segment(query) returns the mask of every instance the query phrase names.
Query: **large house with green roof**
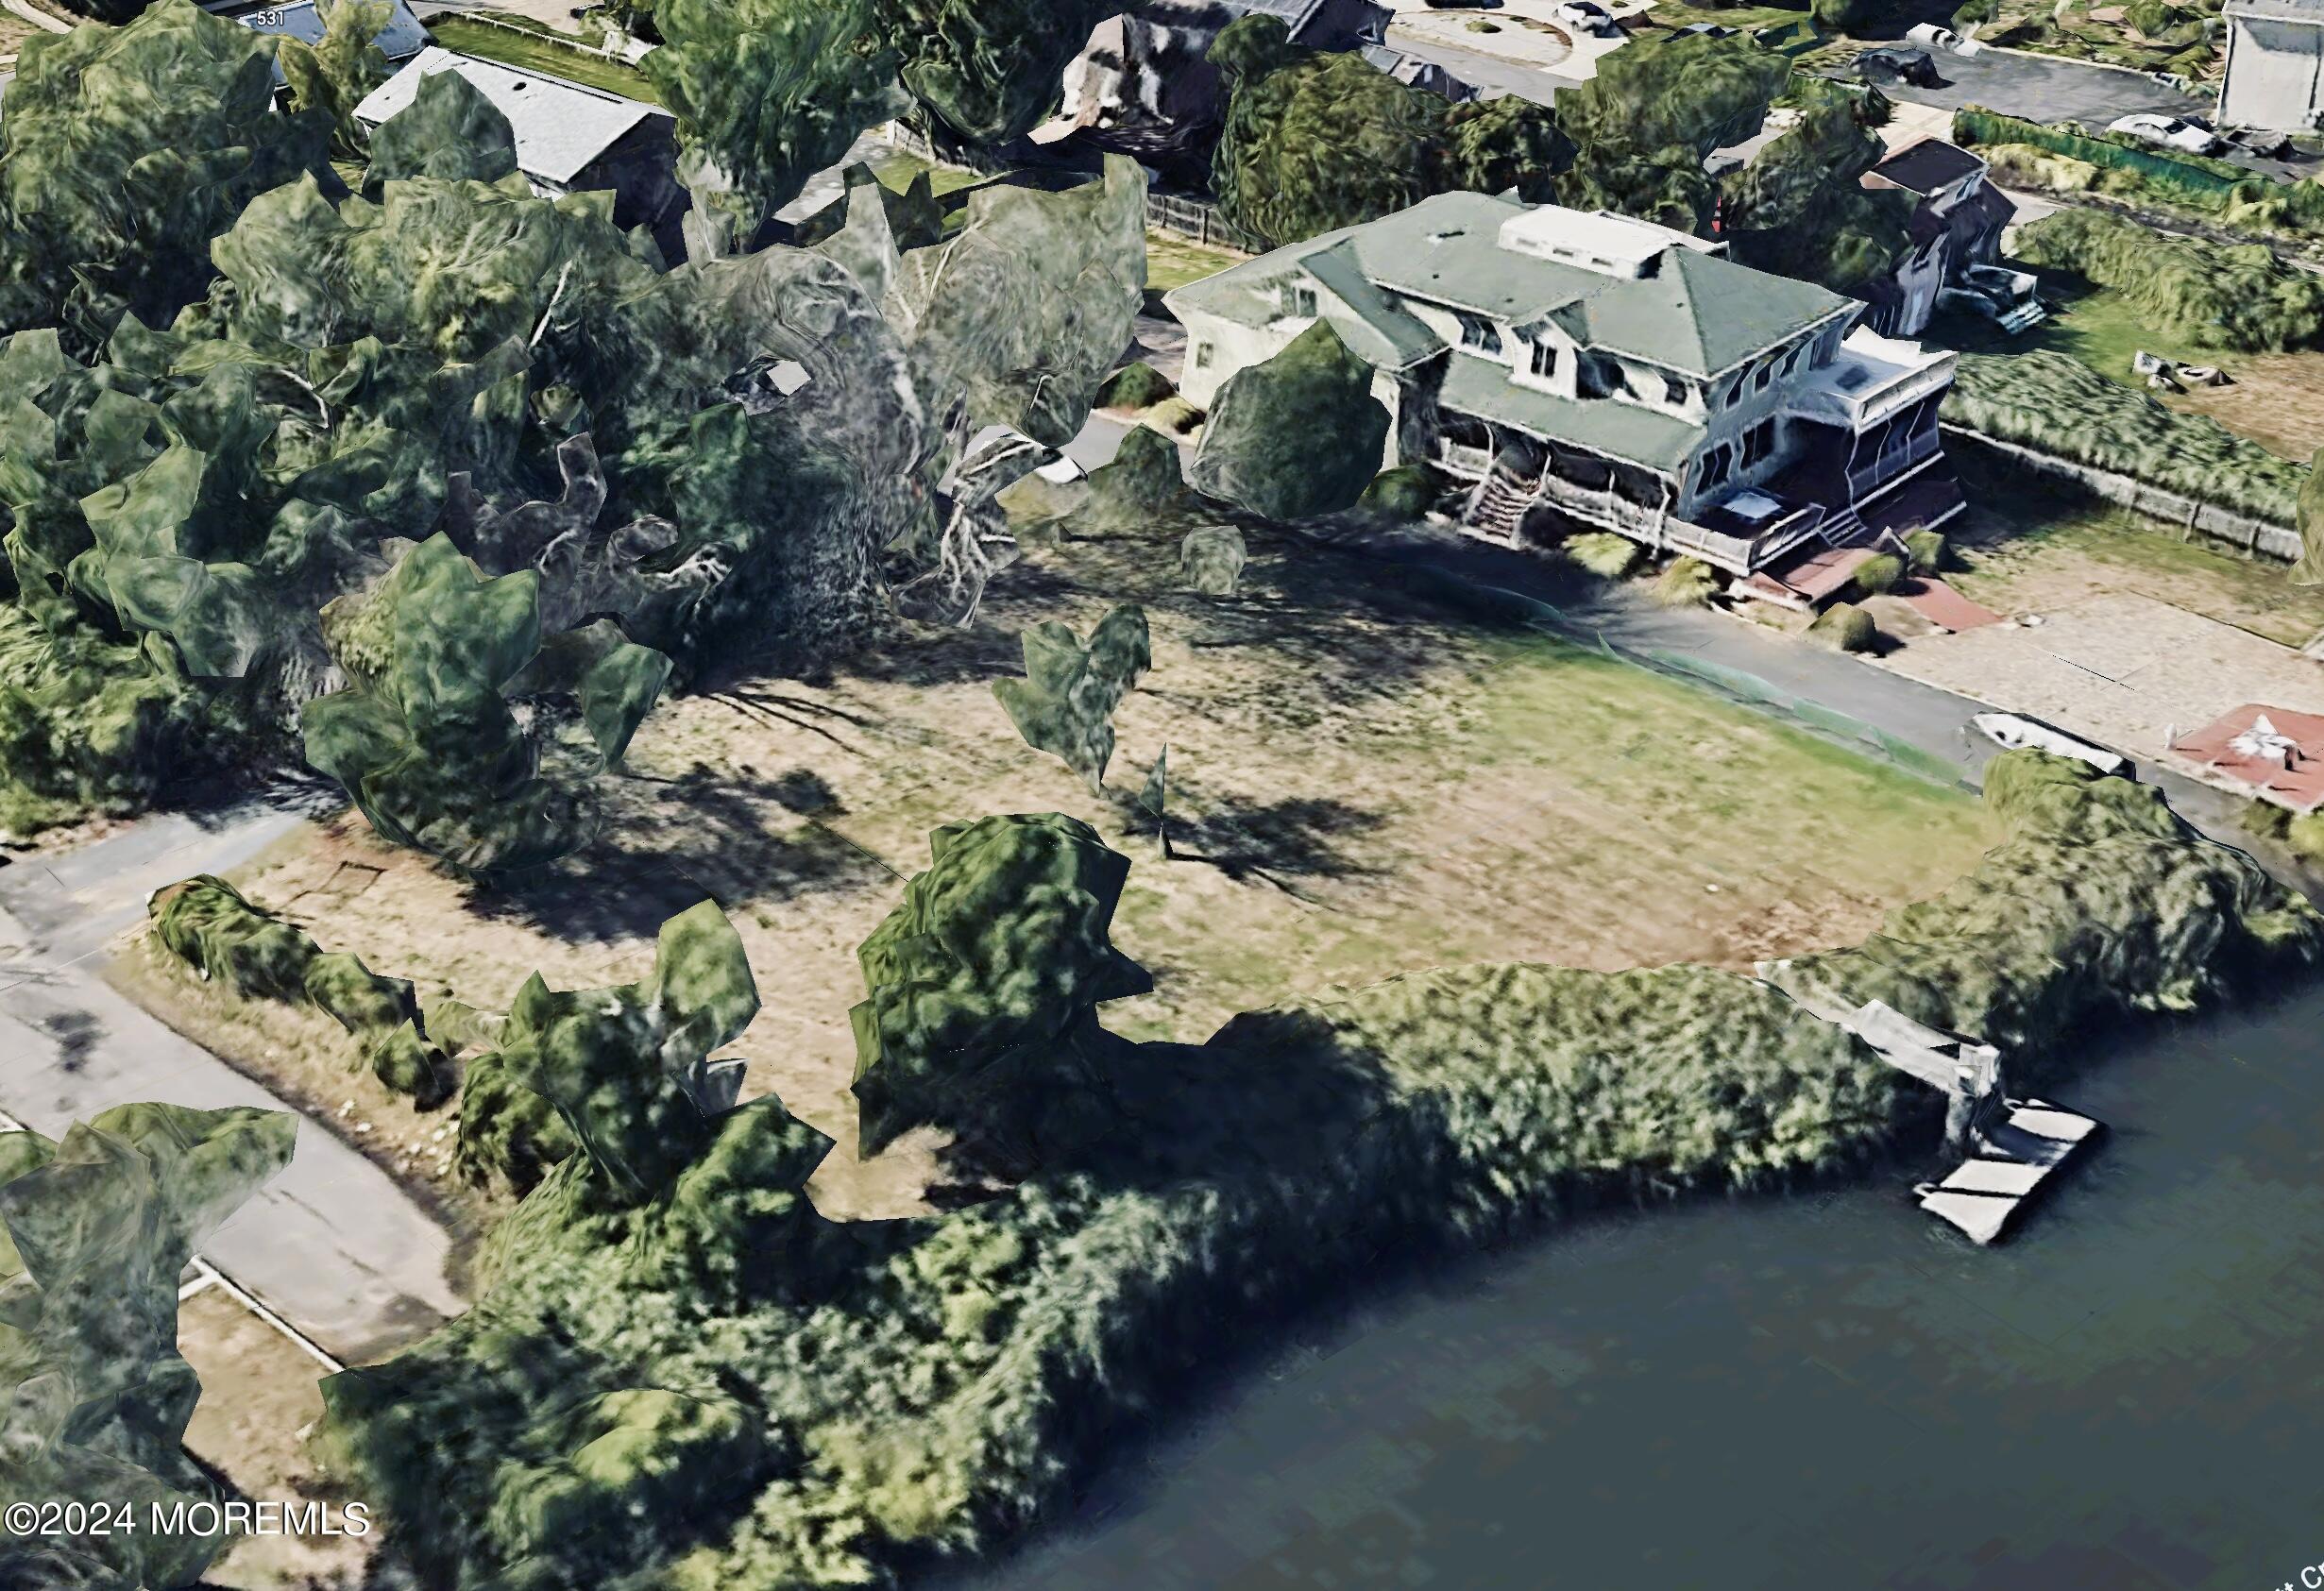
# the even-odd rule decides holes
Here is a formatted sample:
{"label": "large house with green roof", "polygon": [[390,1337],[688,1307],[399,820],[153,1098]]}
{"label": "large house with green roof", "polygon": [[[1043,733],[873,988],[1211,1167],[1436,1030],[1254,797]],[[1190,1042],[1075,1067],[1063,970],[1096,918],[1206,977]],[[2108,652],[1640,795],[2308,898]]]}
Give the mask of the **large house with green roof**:
{"label": "large house with green roof", "polygon": [[1451,192],[1379,220],[1270,252],[1164,296],[1189,334],[1182,395],[1204,407],[1235,372],[1269,358],[1320,317],[1376,371],[1373,390],[1393,416],[1384,464],[1432,462],[1467,484],[1462,521],[1472,533],[1511,544],[1581,525],[1615,531],[1657,549],[1701,556],[1778,601],[1812,600],[1831,550],[1949,519],[1962,502],[1938,440],[1937,409],[1952,380],[1955,357],[1855,328],[1864,303],[1723,259],[1723,245],[1630,218]]}

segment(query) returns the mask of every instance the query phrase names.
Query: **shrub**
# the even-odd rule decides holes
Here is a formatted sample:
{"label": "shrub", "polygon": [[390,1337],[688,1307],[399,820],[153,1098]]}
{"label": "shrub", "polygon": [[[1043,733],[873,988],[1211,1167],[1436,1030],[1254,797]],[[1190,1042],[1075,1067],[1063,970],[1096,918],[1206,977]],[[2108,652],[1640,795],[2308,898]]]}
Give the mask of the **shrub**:
{"label": "shrub", "polygon": [[1709,565],[1691,557],[1681,557],[1671,564],[1656,579],[1653,591],[1657,601],[1668,606],[1706,606],[1721,589],[1716,572]]}
{"label": "shrub", "polygon": [[2125,218],[2088,209],[2067,209],[2020,228],[2015,252],[2028,265],[2067,270],[2123,294],[2158,332],[2179,336],[2198,346],[2277,351],[2313,344],[2324,331],[2324,279],[2282,262],[2265,245],[2229,245],[2163,235]]}
{"label": "shrub", "polygon": [[1628,538],[1612,533],[1587,532],[1569,536],[1562,545],[1566,556],[1590,573],[1608,580],[1621,579],[1634,572],[1644,560],[1644,549]]}
{"label": "shrub", "polygon": [[1098,404],[1103,408],[1145,411],[1176,395],[1176,389],[1168,380],[1145,362],[1134,362],[1110,377],[1099,392]]}
{"label": "shrub", "polygon": [[2288,810],[2265,802],[2255,800],[2248,802],[2238,815],[2238,824],[2244,831],[2262,838],[2286,840],[2294,816]]}
{"label": "shrub", "polygon": [[1442,477],[1433,466],[1423,464],[1398,465],[1376,474],[1360,498],[1358,506],[1395,519],[1416,520],[1423,517],[1434,504],[1442,489]]}
{"label": "shrub", "polygon": [[1142,417],[1145,425],[1177,436],[1186,436],[1204,421],[1206,413],[1181,396],[1173,395],[1153,405]]}
{"label": "shrub", "polygon": [[1918,575],[1937,575],[1948,568],[1951,559],[1950,546],[1942,533],[1932,528],[1924,528],[1907,533],[1904,538],[1911,572]]}
{"label": "shrub", "polygon": [[1877,642],[1877,629],[1870,614],[1851,602],[1840,601],[1829,605],[1811,624],[1807,633],[1844,653],[1873,651]]}
{"label": "shrub", "polygon": [[2294,855],[2310,863],[2324,863],[2324,814],[2311,813],[2289,818],[2281,832],[2285,843]]}
{"label": "shrub", "polygon": [[1852,579],[1857,590],[1866,595],[1877,595],[1891,591],[1906,575],[1905,560],[1893,554],[1883,553],[1872,557],[1858,567]]}

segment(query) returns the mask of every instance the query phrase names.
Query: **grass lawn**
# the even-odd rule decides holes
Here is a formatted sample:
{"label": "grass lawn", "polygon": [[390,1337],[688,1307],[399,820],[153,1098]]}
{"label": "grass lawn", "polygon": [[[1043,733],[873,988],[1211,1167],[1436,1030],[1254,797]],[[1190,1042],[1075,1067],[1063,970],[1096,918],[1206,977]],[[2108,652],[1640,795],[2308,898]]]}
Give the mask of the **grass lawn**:
{"label": "grass lawn", "polygon": [[2150,597],[2296,648],[2324,630],[2324,589],[2292,585],[2283,566],[2197,540],[2186,540],[2144,516],[2065,490],[1964,448],[1954,454],[1970,499],[1970,511],[1947,528],[1969,567],[1946,578],[1973,600],[2003,613],[2055,609],[2090,597],[2124,593]]}
{"label": "grass lawn", "polygon": [[903,193],[922,172],[929,176],[932,195],[940,196],[993,180],[993,175],[929,161],[905,151],[897,150],[873,162],[874,175],[894,192]]}
{"label": "grass lawn", "polygon": [[623,63],[602,59],[551,42],[545,35],[535,39],[507,28],[449,17],[430,25],[430,31],[445,48],[608,91],[633,99],[658,104],[660,98],[651,80],[641,72]]}
{"label": "grass lawn", "polygon": [[1156,291],[1168,291],[1224,270],[1248,258],[1238,252],[1200,245],[1176,235],[1149,231],[1147,238],[1147,286]]}
{"label": "grass lawn", "polygon": [[[764,1007],[743,1043],[752,1094],[768,1089],[840,1142],[812,1185],[826,1214],[874,1217],[916,1210],[931,1161],[908,1143],[866,1164],[855,1159],[850,1007],[863,994],[856,949],[893,906],[938,824],[992,813],[1060,810],[1090,821],[1134,859],[1116,940],[1155,973],[1155,992],[1109,1007],[1109,1022],[1135,1037],[1205,1038],[1230,1014],[1325,986],[1462,961],[1523,959],[1606,969],[1691,960],[1729,966],[1858,939],[1893,904],[1930,893],[1971,866],[1989,838],[1976,804],[1654,674],[1444,607],[1363,558],[1255,531],[1241,594],[1218,601],[1179,589],[1176,525],[1144,535],[1037,549],[996,581],[976,627],[908,632],[811,683],[761,677],[664,703],[639,732],[596,848],[519,887],[483,889],[377,843],[358,819],[314,827],[236,876],[250,895],[381,970],[497,1009],[535,969],[558,989],[629,981],[648,968],[657,923],[707,895],[728,907],[758,970]],[[1018,739],[990,685],[1021,671],[1021,628],[1058,618],[1083,631],[1123,600],[1143,602],[1153,629],[1154,669],[1122,705],[1107,798]],[[417,1117],[346,1069],[350,1047],[327,1021],[269,1007],[237,1019],[183,976],[138,991],[183,1029],[306,1098],[347,1099],[376,1130],[356,1140],[408,1178],[432,1173],[428,1136],[443,1117]],[[1125,828],[1127,804],[1165,743],[1172,771],[1174,860]]]}

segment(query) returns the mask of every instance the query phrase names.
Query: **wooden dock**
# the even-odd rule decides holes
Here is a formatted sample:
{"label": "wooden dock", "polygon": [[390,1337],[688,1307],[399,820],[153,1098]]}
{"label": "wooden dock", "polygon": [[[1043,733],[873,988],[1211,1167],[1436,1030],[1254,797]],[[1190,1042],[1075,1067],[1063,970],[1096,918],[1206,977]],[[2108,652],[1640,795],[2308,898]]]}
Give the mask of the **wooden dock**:
{"label": "wooden dock", "polygon": [[1941,1182],[1919,1184],[1915,1191],[1922,1208],[1957,1227],[1980,1245],[1993,1244],[2046,1180],[2101,1130],[2099,1122],[2041,1100],[2010,1101],[1987,1128],[1975,1134],[1972,1155]]}

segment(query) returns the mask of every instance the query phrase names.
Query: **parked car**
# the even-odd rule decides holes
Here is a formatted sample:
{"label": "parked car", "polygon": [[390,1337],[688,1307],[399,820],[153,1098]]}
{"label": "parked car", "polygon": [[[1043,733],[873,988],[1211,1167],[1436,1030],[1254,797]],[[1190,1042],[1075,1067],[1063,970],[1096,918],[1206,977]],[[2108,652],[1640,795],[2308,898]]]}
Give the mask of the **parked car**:
{"label": "parked car", "polygon": [[1953,49],[1959,42],[1959,36],[1952,29],[1932,24],[1919,24],[1906,29],[1906,38],[1912,43],[1934,49]]}
{"label": "parked car", "polygon": [[1923,87],[1936,87],[1942,82],[1933,56],[1925,49],[1885,46],[1868,50],[1857,57],[1854,64],[1858,74],[1869,81],[1901,81]]}
{"label": "parked car", "polygon": [[1556,21],[1577,30],[1597,35],[1607,35],[1619,30],[1610,11],[1594,0],[1566,0],[1555,8],[1553,14]]}
{"label": "parked car", "polygon": [[2036,720],[2010,713],[1991,712],[1975,715],[1970,721],[1978,731],[2006,750],[2032,749],[2083,762],[2107,774],[2128,774],[2131,769],[2129,759]]}
{"label": "parked car", "polygon": [[2139,113],[2121,117],[2109,125],[2109,131],[2129,135],[2147,143],[2198,155],[2214,155],[2225,148],[2225,142],[2209,127],[2197,121],[2155,113]]}

